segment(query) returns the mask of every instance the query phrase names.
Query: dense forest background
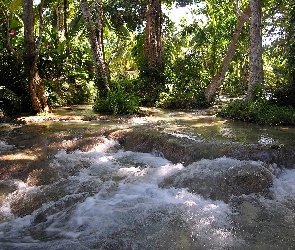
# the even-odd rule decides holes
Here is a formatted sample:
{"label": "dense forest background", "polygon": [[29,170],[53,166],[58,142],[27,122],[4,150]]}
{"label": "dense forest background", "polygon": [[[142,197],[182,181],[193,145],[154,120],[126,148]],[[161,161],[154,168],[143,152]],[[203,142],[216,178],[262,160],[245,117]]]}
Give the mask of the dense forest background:
{"label": "dense forest background", "polygon": [[[179,0],[124,0],[120,1],[108,0],[43,0],[39,1],[27,0],[0,0],[1,31],[0,36],[0,112],[2,116],[23,112],[42,113],[58,106],[88,103],[93,104],[94,110],[125,114],[132,114],[138,112],[140,106],[156,106],[166,108],[202,108],[215,104],[221,94],[240,99],[229,104],[220,114],[244,120],[273,124],[283,123],[295,124],[294,110],[295,102],[295,5],[293,1],[253,0],[211,0],[201,1]],[[176,25],[164,9],[175,7],[182,7],[191,5],[190,23],[183,19]]]}

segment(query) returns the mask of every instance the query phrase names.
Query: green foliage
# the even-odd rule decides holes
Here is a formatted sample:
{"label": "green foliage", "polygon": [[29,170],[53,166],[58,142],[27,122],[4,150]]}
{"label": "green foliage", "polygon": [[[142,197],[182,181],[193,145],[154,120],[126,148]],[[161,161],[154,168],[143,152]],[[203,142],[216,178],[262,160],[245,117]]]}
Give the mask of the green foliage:
{"label": "green foliage", "polygon": [[[173,27],[170,27],[170,32],[166,29],[165,34],[168,39],[165,42],[165,46],[166,59],[165,63],[166,67],[165,72],[167,89],[161,94],[160,99],[156,104],[162,107],[179,108],[207,107],[207,104],[204,97],[204,92],[211,79],[216,73],[219,68],[230,40],[228,34],[229,30],[233,30],[236,20],[231,1],[222,2],[222,7],[217,7],[222,1],[214,1],[207,2],[207,5],[202,5],[195,10],[196,20],[187,26],[184,21],[181,25],[181,30],[173,30]],[[236,90],[240,85],[238,80],[240,76],[236,76],[236,70],[231,71],[230,79],[236,79],[231,84],[230,88],[223,88],[227,93],[229,89],[233,93],[242,92]],[[206,23],[198,19],[200,14],[207,16]],[[170,35],[173,31],[175,35]],[[244,54],[241,58],[245,58]]]}
{"label": "green foliage", "polygon": [[138,68],[139,72],[139,76],[136,82],[135,80],[136,87],[136,91],[140,97],[141,101],[141,105],[146,106],[154,106],[159,97],[160,93],[165,89],[164,85],[166,78],[164,73],[164,65],[159,66],[154,68],[148,67],[143,51],[144,45],[144,31],[135,37],[136,44],[132,49],[132,54],[133,58]]}
{"label": "green foliage", "polygon": [[14,114],[20,112],[26,112],[30,111],[30,99],[27,78],[24,72],[24,68],[20,60],[16,58],[16,56],[7,50],[7,44],[21,55],[23,50],[22,25],[19,18],[21,1],[0,1],[0,19],[1,23],[0,30],[0,113],[7,115]]}
{"label": "green foliage", "polygon": [[253,94],[255,102],[257,99],[258,101],[263,99],[263,85],[262,83],[258,83],[254,85],[253,88]]}
{"label": "green foliage", "polygon": [[290,84],[287,84],[283,86],[274,90],[272,94],[272,102],[280,106],[290,106],[295,107],[295,95],[294,86]]}
{"label": "green foliage", "polygon": [[[295,107],[295,43],[294,39],[295,33],[295,3],[291,3],[287,6],[288,12],[284,13],[286,17],[281,25],[282,28],[286,30],[286,38],[284,41],[280,36],[276,39],[281,42],[275,43],[274,42],[274,46],[270,46],[269,51],[272,64],[274,74],[277,79],[275,83],[275,87],[272,91],[273,95],[272,102],[273,102],[281,106],[290,106]],[[284,44],[285,46],[280,45]],[[288,13],[288,15],[285,14]]]}
{"label": "green foliage", "polygon": [[140,33],[135,36],[135,44],[132,49],[132,55],[133,59],[137,65],[139,69],[143,68],[145,63],[144,58],[143,50],[144,42],[144,32]]}
{"label": "green foliage", "polygon": [[63,78],[54,81],[50,80],[44,80],[46,87],[46,93],[48,100],[48,104],[51,106],[59,106],[79,104],[91,103],[93,99],[94,93],[94,87],[90,85],[92,82],[87,82],[83,79],[77,77],[73,76],[67,79]]}
{"label": "green foliage", "polygon": [[45,30],[42,49],[39,58],[40,58],[38,66],[41,78],[42,78],[45,84],[47,97],[48,97],[48,104],[54,106],[58,106],[78,104],[89,103],[93,102],[93,99],[95,92],[92,79],[94,74],[90,54],[89,45],[82,39],[73,39],[70,46],[69,53],[67,53],[67,46],[66,41],[61,41],[57,33],[54,29],[50,30]]}
{"label": "green foliage", "polygon": [[[69,21],[70,26],[69,28],[70,34],[76,34],[67,41],[60,30],[56,31],[57,25],[56,18],[57,2],[46,3],[47,9],[43,16],[44,22],[44,29],[42,37],[42,42],[38,64],[38,70],[42,80],[45,84],[46,93],[49,105],[56,106],[86,103],[93,102],[95,92],[92,79],[94,74],[92,67],[92,60],[89,47],[88,39],[80,31],[75,29],[81,29],[80,15],[79,14],[73,18],[73,22]],[[27,112],[31,110],[28,82],[22,63],[16,59],[16,56],[5,49],[7,34],[9,34],[10,46],[22,55],[23,51],[23,35],[21,17],[13,18],[9,16],[9,20],[3,19],[4,24],[0,36],[0,69],[1,73],[0,84],[1,88],[0,99],[0,105],[5,114],[9,114],[21,112]],[[11,30],[15,30],[13,36],[8,32]],[[75,9],[79,8],[78,4]]]}
{"label": "green foliage", "polygon": [[172,62],[166,64],[166,69],[165,73],[166,77],[166,90],[161,92],[158,102],[156,104],[157,106],[165,108],[197,108],[206,107],[207,105],[205,100],[204,91],[208,83],[209,78],[206,71],[202,70],[202,63],[199,56],[195,51],[191,53],[187,53],[183,58],[179,58]]}
{"label": "green foliage", "polygon": [[146,68],[141,70],[139,75],[139,79],[135,82],[136,86],[137,92],[141,99],[141,104],[145,106],[154,106],[159,97],[160,94],[164,89],[165,76],[164,76],[163,72],[164,71],[159,68],[150,68],[146,67]]}
{"label": "green foliage", "polygon": [[127,88],[131,87],[132,90],[132,83],[128,81],[124,80],[121,80],[121,81],[114,83],[111,85],[111,89],[108,93],[106,98],[104,99],[98,99],[95,103],[93,107],[93,110],[97,112],[105,112],[115,114],[135,114],[139,112],[139,110],[140,98],[134,94],[134,92]]}
{"label": "green foliage", "polygon": [[0,53],[0,106],[0,110],[5,114],[14,114],[20,112],[26,112],[30,111],[30,99],[27,80],[24,70],[23,65],[16,58],[16,57],[4,49]]}
{"label": "green foliage", "polygon": [[222,93],[227,95],[231,97],[238,97],[246,93],[247,89],[247,83],[243,82],[238,76],[233,75],[233,76],[227,78],[221,88]]}
{"label": "green foliage", "polygon": [[[143,55],[144,39],[143,25],[146,13],[146,0],[130,0],[118,1],[112,0],[103,2],[104,14],[104,46],[105,58],[113,82],[108,98],[95,102],[94,109],[116,113],[132,113],[137,112],[139,104],[149,106],[155,105],[166,108],[193,108],[206,106],[204,91],[220,67],[228,46],[237,19],[231,1],[211,0],[202,5],[200,1],[181,0],[176,2],[180,6],[193,2],[197,4],[191,16],[194,20],[188,26],[184,19],[178,27],[164,15],[163,33],[165,48],[165,62],[162,68],[148,69]],[[63,24],[63,7],[59,1],[45,1],[43,24],[44,29],[38,67],[40,75],[44,81],[49,104],[55,106],[93,102],[96,91],[94,85],[94,70],[89,41],[78,1],[69,1],[68,16],[68,36],[66,36]],[[235,118],[262,123],[265,107],[275,114],[276,108],[281,109],[282,105],[295,107],[294,40],[294,2],[272,1],[263,4],[264,16],[272,17],[263,20],[263,33],[275,42],[264,45],[264,88],[273,99],[265,101],[260,86],[255,90],[256,102],[234,106],[227,112],[237,114]],[[21,1],[0,1],[1,9],[0,19],[2,23],[0,35],[0,107],[6,114],[30,111],[30,100],[27,79],[22,65],[13,54],[7,52],[5,46],[9,42],[12,48],[23,54],[23,25],[21,21]],[[245,25],[242,31],[237,48],[221,90],[225,94],[236,97],[244,94],[247,88],[249,65],[248,51],[249,45],[249,26]],[[36,4],[35,13],[36,36],[38,36],[38,17]],[[242,11],[249,2],[241,1],[240,6]],[[169,0],[162,2],[170,7],[175,2]],[[127,79],[126,74],[130,70],[134,77]],[[266,123],[275,123],[265,116]],[[276,114],[279,118],[286,112]],[[273,38],[271,32],[278,32]],[[10,30],[14,31],[12,36]]]}
{"label": "green foliage", "polygon": [[0,86],[0,118],[2,115],[11,114],[12,114],[18,111],[19,107],[19,99],[14,92],[4,86]]}
{"label": "green foliage", "polygon": [[130,30],[136,31],[142,24],[145,19],[146,9],[146,1],[142,0],[124,0],[122,1],[110,0],[106,2],[104,11],[106,16],[108,16],[110,20],[112,27],[113,28],[119,30],[123,27],[121,26],[125,26]]}
{"label": "green foliage", "polygon": [[160,94],[159,101],[157,101],[156,106],[158,107],[172,109],[183,109],[202,108],[207,107],[207,103],[205,101],[204,91],[202,90],[195,90],[190,93],[185,93],[176,91],[171,93],[163,92]]}
{"label": "green foliage", "polygon": [[236,100],[226,105],[218,114],[219,116],[227,118],[260,124],[273,125],[295,125],[295,109],[291,107],[280,106],[269,101],[265,99],[260,99],[254,102],[250,102],[245,100]]}

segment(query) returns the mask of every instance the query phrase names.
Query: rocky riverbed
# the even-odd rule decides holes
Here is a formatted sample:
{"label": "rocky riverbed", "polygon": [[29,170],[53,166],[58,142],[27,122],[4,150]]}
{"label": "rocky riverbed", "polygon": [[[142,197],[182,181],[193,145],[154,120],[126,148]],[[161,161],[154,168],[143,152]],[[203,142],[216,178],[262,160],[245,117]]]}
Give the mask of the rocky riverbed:
{"label": "rocky riverbed", "polygon": [[[64,247],[74,246],[75,249],[115,249],[164,249],[168,245],[170,249],[218,249],[281,249],[292,249],[295,245],[293,237],[295,216],[294,204],[295,190],[292,185],[295,178],[294,161],[293,128],[284,127],[275,128],[238,124],[215,117],[207,110],[181,111],[166,111],[154,109],[145,110],[147,116],[111,116],[94,114],[88,106],[60,108],[53,113],[42,116],[24,116],[5,121],[0,126],[0,216],[1,225],[0,242],[4,243],[4,249],[57,249],[60,244]],[[107,231],[94,234],[98,229],[100,215],[95,215],[95,209],[99,209]],[[75,221],[75,216],[87,220],[92,231],[87,230],[82,222]],[[160,243],[163,236],[169,234],[172,241],[162,239],[166,244]],[[134,218],[130,217],[135,210],[137,214]],[[111,216],[106,214],[108,210],[113,211]],[[23,229],[18,228],[17,224],[23,224]],[[158,232],[156,237],[150,230]],[[112,228],[115,224],[119,231]],[[21,233],[23,239],[17,239]],[[153,216],[158,218],[155,222]]]}

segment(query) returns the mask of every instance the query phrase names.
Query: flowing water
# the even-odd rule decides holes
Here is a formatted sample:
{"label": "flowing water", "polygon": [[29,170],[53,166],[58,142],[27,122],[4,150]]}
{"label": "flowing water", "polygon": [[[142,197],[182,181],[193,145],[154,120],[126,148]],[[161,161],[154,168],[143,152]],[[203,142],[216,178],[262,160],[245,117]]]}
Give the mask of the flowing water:
{"label": "flowing water", "polygon": [[[3,159],[8,156],[27,160],[36,167],[27,176],[31,177],[46,166],[55,176],[45,175],[48,179],[41,183],[29,181],[30,178],[21,178],[19,173],[7,178],[2,177],[0,183],[0,249],[74,249],[202,249],[295,249],[295,169],[291,159],[287,168],[278,162],[266,162],[249,159],[239,159],[225,156],[201,159],[186,165],[170,161],[160,151],[142,152],[128,151],[114,139],[108,137],[106,132],[133,128],[146,129],[196,143],[210,142],[221,146],[227,143],[258,145],[275,150],[286,148],[290,153],[294,149],[295,129],[291,127],[281,127],[273,128],[227,121],[210,115],[204,111],[190,111],[186,112],[154,110],[150,116],[127,118],[81,119],[76,112],[90,112],[84,108],[80,110],[59,110],[56,115],[78,115],[72,119],[60,119],[22,125],[2,124],[0,131],[0,153]],[[255,169],[254,173],[261,179],[260,170],[264,173],[269,173],[272,179],[271,185],[261,191],[236,193],[236,187],[223,186],[235,171],[241,172],[245,169]],[[71,145],[85,140],[87,133],[101,131],[96,135],[101,139],[77,149]],[[48,140],[50,136],[60,137],[63,145],[72,146],[50,149],[55,139]],[[16,164],[9,169],[14,170],[20,165]],[[4,162],[13,164],[11,159]],[[12,140],[13,135],[20,140]],[[44,142],[44,148],[39,146]]]}

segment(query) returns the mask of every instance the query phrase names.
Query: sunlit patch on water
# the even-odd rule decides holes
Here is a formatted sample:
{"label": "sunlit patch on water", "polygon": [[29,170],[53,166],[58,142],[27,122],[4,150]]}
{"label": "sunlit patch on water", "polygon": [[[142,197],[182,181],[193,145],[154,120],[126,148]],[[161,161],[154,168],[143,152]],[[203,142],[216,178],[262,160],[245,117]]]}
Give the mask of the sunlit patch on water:
{"label": "sunlit patch on water", "polygon": [[275,140],[271,137],[266,134],[261,134],[260,139],[259,137],[258,143],[262,144],[263,145],[270,145],[275,143]]}
{"label": "sunlit patch on water", "polygon": [[167,134],[169,134],[179,138],[184,138],[194,141],[198,142],[202,142],[203,140],[198,138],[197,136],[190,136],[185,134],[174,132],[170,133]]}

